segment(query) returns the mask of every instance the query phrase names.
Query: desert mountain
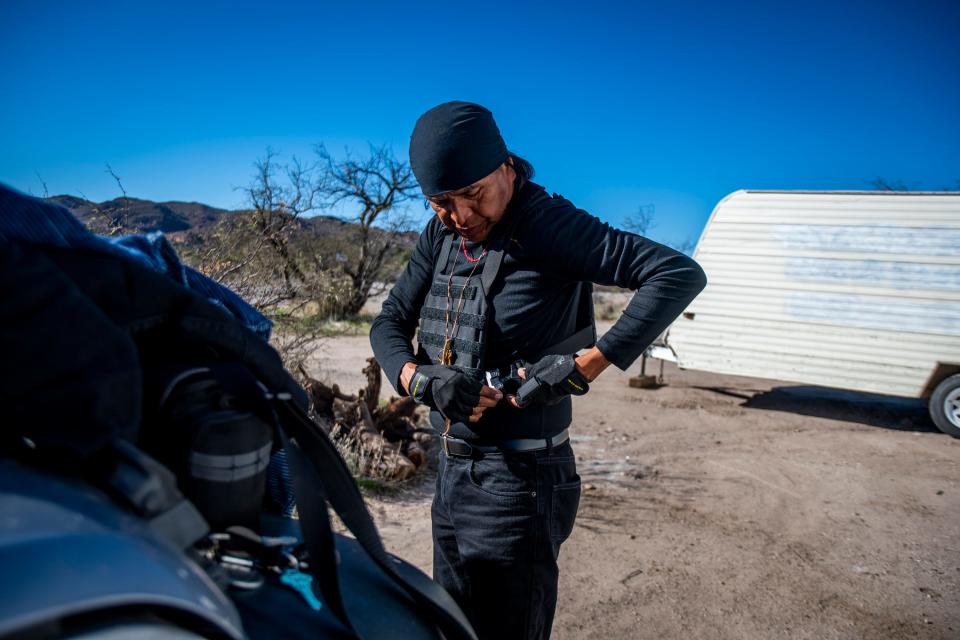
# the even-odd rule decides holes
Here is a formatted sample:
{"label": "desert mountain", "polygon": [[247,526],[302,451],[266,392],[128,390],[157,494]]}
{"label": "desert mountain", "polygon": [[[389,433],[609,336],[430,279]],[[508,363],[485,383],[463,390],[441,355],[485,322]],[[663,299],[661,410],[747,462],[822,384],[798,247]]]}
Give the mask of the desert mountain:
{"label": "desert mountain", "polygon": [[[135,198],[119,198],[98,203],[69,195],[57,195],[48,199],[67,208],[82,221],[88,225],[99,218],[110,217],[120,221],[118,232],[124,234],[160,231],[168,235],[172,242],[180,246],[201,243],[205,235],[211,233],[220,222],[241,222],[250,211],[221,209],[201,203],[176,201],[158,202]],[[348,244],[352,242],[356,225],[332,216],[319,215],[299,218],[296,222],[295,234],[305,238],[320,237],[326,240],[325,245],[342,242]],[[405,233],[401,235],[400,246],[407,249],[413,248],[417,234]]]}

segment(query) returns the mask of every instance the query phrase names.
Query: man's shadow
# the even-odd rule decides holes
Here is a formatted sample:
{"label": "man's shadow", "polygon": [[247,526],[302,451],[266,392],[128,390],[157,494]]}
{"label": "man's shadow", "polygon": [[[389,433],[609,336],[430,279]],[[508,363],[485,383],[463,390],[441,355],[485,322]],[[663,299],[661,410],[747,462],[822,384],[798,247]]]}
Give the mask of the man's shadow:
{"label": "man's shadow", "polygon": [[728,396],[744,398],[743,407],[787,412],[815,417],[853,422],[875,427],[900,431],[939,432],[929,416],[926,399],[907,398],[805,385],[801,386],[781,386],[762,392],[743,392],[739,390],[719,387],[700,387]]}

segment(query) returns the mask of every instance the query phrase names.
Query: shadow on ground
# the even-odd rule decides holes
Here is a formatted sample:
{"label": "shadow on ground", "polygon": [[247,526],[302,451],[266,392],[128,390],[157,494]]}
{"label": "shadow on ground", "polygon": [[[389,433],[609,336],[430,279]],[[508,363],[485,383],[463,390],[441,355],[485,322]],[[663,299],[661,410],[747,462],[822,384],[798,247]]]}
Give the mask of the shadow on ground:
{"label": "shadow on ground", "polygon": [[754,392],[718,387],[699,387],[724,395],[743,399],[742,407],[785,412],[814,417],[854,422],[874,427],[902,431],[939,432],[929,416],[925,399],[905,398],[811,386],[783,386],[760,392]]}

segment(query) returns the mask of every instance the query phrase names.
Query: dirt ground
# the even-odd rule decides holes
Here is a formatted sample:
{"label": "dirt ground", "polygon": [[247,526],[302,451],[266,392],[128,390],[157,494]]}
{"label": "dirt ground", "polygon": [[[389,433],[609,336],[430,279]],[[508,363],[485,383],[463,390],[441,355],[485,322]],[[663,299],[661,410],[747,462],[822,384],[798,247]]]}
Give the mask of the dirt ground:
{"label": "dirt ground", "polygon": [[[628,378],[639,373],[639,361],[626,373],[610,368],[583,398],[576,398],[573,442],[585,488],[574,532],[561,551],[560,595],[553,638],[763,639],[780,638],[960,638],[960,442],[936,431],[919,402],[832,391],[769,381],[666,368],[664,387],[641,390],[627,387]],[[431,573],[430,508],[434,478],[426,473],[398,495],[368,500],[389,550]],[[371,354],[366,335],[327,339],[311,369],[349,391],[361,387],[363,360]]]}

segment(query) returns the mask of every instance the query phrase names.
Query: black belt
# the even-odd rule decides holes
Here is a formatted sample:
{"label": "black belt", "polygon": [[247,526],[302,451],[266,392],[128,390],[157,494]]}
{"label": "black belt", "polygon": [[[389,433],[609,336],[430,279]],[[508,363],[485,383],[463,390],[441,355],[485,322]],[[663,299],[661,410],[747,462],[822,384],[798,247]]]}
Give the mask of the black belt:
{"label": "black belt", "polygon": [[472,444],[464,440],[450,436],[441,436],[442,449],[449,456],[471,458],[483,453],[512,452],[531,452],[559,446],[569,439],[569,429],[565,429],[551,438],[539,439],[514,439],[501,441],[494,445],[484,445]]}

